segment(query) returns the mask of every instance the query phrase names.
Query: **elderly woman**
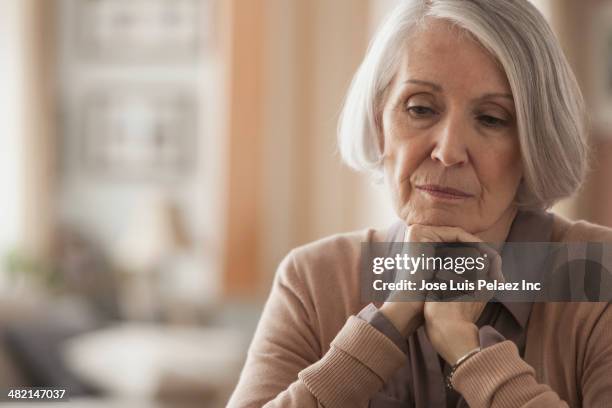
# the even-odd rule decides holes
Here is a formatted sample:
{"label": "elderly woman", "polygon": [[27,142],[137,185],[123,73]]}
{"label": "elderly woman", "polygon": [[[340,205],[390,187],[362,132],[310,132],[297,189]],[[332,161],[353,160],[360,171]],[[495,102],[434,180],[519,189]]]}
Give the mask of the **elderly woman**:
{"label": "elderly woman", "polygon": [[581,184],[585,171],[587,153],[582,96],[556,38],[539,12],[525,0],[403,0],[377,33],[351,85],[339,125],[339,147],[345,161],[352,166],[384,177],[400,222],[386,231],[370,230],[334,236],[291,251],[280,266],[238,385],[228,405],[232,407],[575,407],[610,407],[612,403],[612,311],[607,303],[386,302],[379,307],[360,301],[359,262],[362,242],[404,240],[408,242],[559,242],[612,240],[611,230],[584,222],[571,222],[544,210],[557,201],[572,194]]}

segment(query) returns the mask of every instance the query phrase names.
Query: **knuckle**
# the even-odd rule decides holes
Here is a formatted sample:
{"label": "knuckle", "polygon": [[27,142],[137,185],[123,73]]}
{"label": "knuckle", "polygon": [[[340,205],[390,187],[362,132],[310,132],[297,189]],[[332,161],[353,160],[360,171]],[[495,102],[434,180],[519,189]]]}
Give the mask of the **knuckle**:
{"label": "knuckle", "polygon": [[412,224],[414,225],[409,226],[407,230],[406,236],[409,242],[410,241],[418,241],[423,232],[423,228],[422,226],[417,224]]}

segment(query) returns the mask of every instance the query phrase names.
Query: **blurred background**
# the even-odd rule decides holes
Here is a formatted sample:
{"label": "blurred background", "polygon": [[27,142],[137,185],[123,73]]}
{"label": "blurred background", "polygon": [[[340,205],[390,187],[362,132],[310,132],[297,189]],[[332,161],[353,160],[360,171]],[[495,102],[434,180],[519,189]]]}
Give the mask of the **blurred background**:
{"label": "blurred background", "polygon": [[[335,147],[335,127],[344,94],[378,22],[400,0],[0,0],[0,226],[0,389],[18,386],[65,386],[82,406],[223,406],[236,381],[255,325],[278,263],[291,248],[334,233],[368,227],[383,227],[394,220],[383,188],[341,166]],[[593,163],[588,181],[577,196],[556,206],[555,212],[612,226],[612,1],[539,0],[534,1],[554,27],[587,97],[592,124]]]}

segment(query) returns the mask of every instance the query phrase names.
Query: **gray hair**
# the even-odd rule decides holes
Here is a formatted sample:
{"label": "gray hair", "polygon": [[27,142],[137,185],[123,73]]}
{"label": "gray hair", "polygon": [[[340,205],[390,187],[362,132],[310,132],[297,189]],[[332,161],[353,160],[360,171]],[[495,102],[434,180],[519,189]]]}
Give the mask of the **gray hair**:
{"label": "gray hair", "polygon": [[447,20],[470,33],[494,56],[505,72],[514,98],[523,169],[523,179],[516,198],[518,204],[524,207],[546,208],[575,192],[580,186],[586,174],[588,153],[584,101],[576,79],[551,28],[537,9],[526,0],[404,0],[389,16],[379,29],[371,42],[365,57],[350,85],[338,125],[339,151],[344,161],[355,169],[380,175],[382,171],[382,159],[380,127],[380,117],[386,90],[395,74],[410,32],[427,17]]}

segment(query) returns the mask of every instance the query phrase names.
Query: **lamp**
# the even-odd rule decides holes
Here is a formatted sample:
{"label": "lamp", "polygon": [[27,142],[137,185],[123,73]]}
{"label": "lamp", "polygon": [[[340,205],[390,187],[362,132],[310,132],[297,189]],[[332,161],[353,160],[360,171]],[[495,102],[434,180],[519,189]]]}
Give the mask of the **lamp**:
{"label": "lamp", "polygon": [[128,318],[149,320],[154,319],[159,315],[159,295],[158,291],[160,269],[167,260],[178,252],[186,250],[190,244],[177,207],[165,195],[156,195],[143,200],[136,208],[135,213],[121,235],[113,251],[114,260],[122,279],[120,302],[123,314]]}

